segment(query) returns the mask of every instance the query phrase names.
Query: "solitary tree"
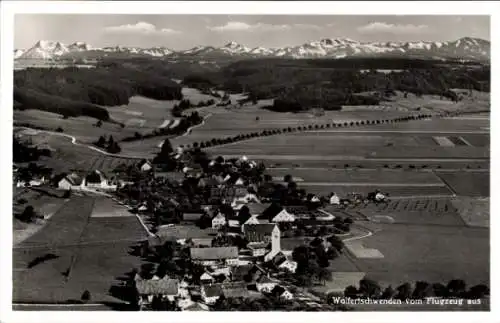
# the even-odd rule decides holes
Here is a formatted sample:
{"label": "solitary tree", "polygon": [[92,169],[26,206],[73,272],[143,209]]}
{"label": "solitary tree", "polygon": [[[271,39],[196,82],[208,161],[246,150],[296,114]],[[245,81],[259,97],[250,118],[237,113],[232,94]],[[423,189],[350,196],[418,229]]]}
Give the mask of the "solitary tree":
{"label": "solitary tree", "polygon": [[81,300],[86,303],[91,300],[91,295],[89,291],[87,290],[86,290],[82,293],[81,298]]}

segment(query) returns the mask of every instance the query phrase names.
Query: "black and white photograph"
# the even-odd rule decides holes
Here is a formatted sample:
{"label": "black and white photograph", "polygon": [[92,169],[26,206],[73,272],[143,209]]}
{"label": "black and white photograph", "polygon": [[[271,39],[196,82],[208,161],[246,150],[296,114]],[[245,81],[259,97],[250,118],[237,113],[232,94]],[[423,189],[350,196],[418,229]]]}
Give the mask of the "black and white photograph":
{"label": "black and white photograph", "polygon": [[[491,312],[490,203],[491,17],[489,13],[433,14],[431,4],[425,5],[430,13],[356,14],[356,2],[350,14],[336,14],[333,3],[324,13],[319,3],[313,13],[284,14],[262,10],[245,14],[233,4],[221,12],[173,13],[149,3],[150,12],[141,13],[141,3],[130,1],[137,12],[80,12],[76,3],[72,12],[13,13],[10,45],[2,48],[3,72],[10,78],[9,87],[2,81],[2,109],[5,114],[4,142],[13,147],[4,164],[5,206],[1,227],[6,233],[1,259],[12,258],[6,293],[12,298],[7,307],[12,312],[74,311],[145,312],[344,312]],[[294,7],[308,8],[308,3],[295,2]]]}

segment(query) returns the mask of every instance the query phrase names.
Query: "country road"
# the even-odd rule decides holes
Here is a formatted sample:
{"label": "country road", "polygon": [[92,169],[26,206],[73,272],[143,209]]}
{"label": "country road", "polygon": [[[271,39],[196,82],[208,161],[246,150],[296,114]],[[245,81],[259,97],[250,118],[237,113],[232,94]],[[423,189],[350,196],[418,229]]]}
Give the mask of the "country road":
{"label": "country road", "polygon": [[121,158],[137,159],[141,159],[144,157],[142,156],[134,156],[118,154],[114,154],[110,153],[91,145],[80,143],[77,140],[74,136],[67,134],[52,131],[46,130],[40,130],[32,128],[26,127],[20,127],[14,126],[14,128],[32,130],[38,132],[42,132],[47,133],[53,135],[64,137],[70,139],[72,144],[79,146],[85,147],[91,150],[93,150],[102,154],[109,156]]}

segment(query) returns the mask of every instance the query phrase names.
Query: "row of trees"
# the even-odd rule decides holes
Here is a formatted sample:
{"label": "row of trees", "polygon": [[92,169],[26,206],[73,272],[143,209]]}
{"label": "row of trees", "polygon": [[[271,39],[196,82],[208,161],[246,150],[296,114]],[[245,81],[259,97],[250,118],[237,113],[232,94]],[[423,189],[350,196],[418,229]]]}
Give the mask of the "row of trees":
{"label": "row of trees", "polygon": [[413,286],[409,282],[400,285],[395,289],[390,285],[383,290],[377,282],[369,279],[362,279],[359,284],[359,289],[351,285],[345,289],[344,293],[345,297],[356,298],[362,297],[371,298],[389,299],[393,298],[401,300],[412,299],[422,299],[428,297],[460,298],[473,299],[479,299],[489,295],[489,287],[483,284],[473,286],[468,289],[464,280],[458,279],[451,280],[445,285],[441,283],[436,283],[432,284],[425,281],[417,281]]}
{"label": "row of trees", "polygon": [[[388,119],[366,120],[355,121],[339,123],[331,123],[310,125],[306,125],[294,127],[289,126],[281,129],[277,129],[263,130],[263,131],[237,135],[232,137],[220,138],[213,138],[204,142],[194,142],[192,145],[193,148],[207,148],[250,139],[254,138],[263,137],[288,133],[307,131],[324,129],[370,125],[404,122],[415,120],[419,120],[432,117],[428,114],[420,114],[411,116]],[[189,144],[187,148],[190,148]]]}

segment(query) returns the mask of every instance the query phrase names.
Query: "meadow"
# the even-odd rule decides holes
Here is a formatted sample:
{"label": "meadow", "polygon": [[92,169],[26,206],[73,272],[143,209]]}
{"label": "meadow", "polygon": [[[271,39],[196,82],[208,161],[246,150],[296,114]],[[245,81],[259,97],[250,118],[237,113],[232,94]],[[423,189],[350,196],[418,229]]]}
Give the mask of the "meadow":
{"label": "meadow", "polygon": [[[41,230],[14,248],[13,266],[14,284],[13,298],[15,302],[31,302],[64,303],[79,300],[84,290],[90,291],[93,302],[123,302],[111,291],[122,282],[124,274],[140,266],[141,259],[130,254],[132,248],[137,242],[146,238],[147,234],[135,216],[115,216],[123,207],[100,197],[72,197],[57,213],[52,216]],[[53,258],[36,263],[36,260],[50,254]],[[103,212],[111,215],[104,217]]]}

